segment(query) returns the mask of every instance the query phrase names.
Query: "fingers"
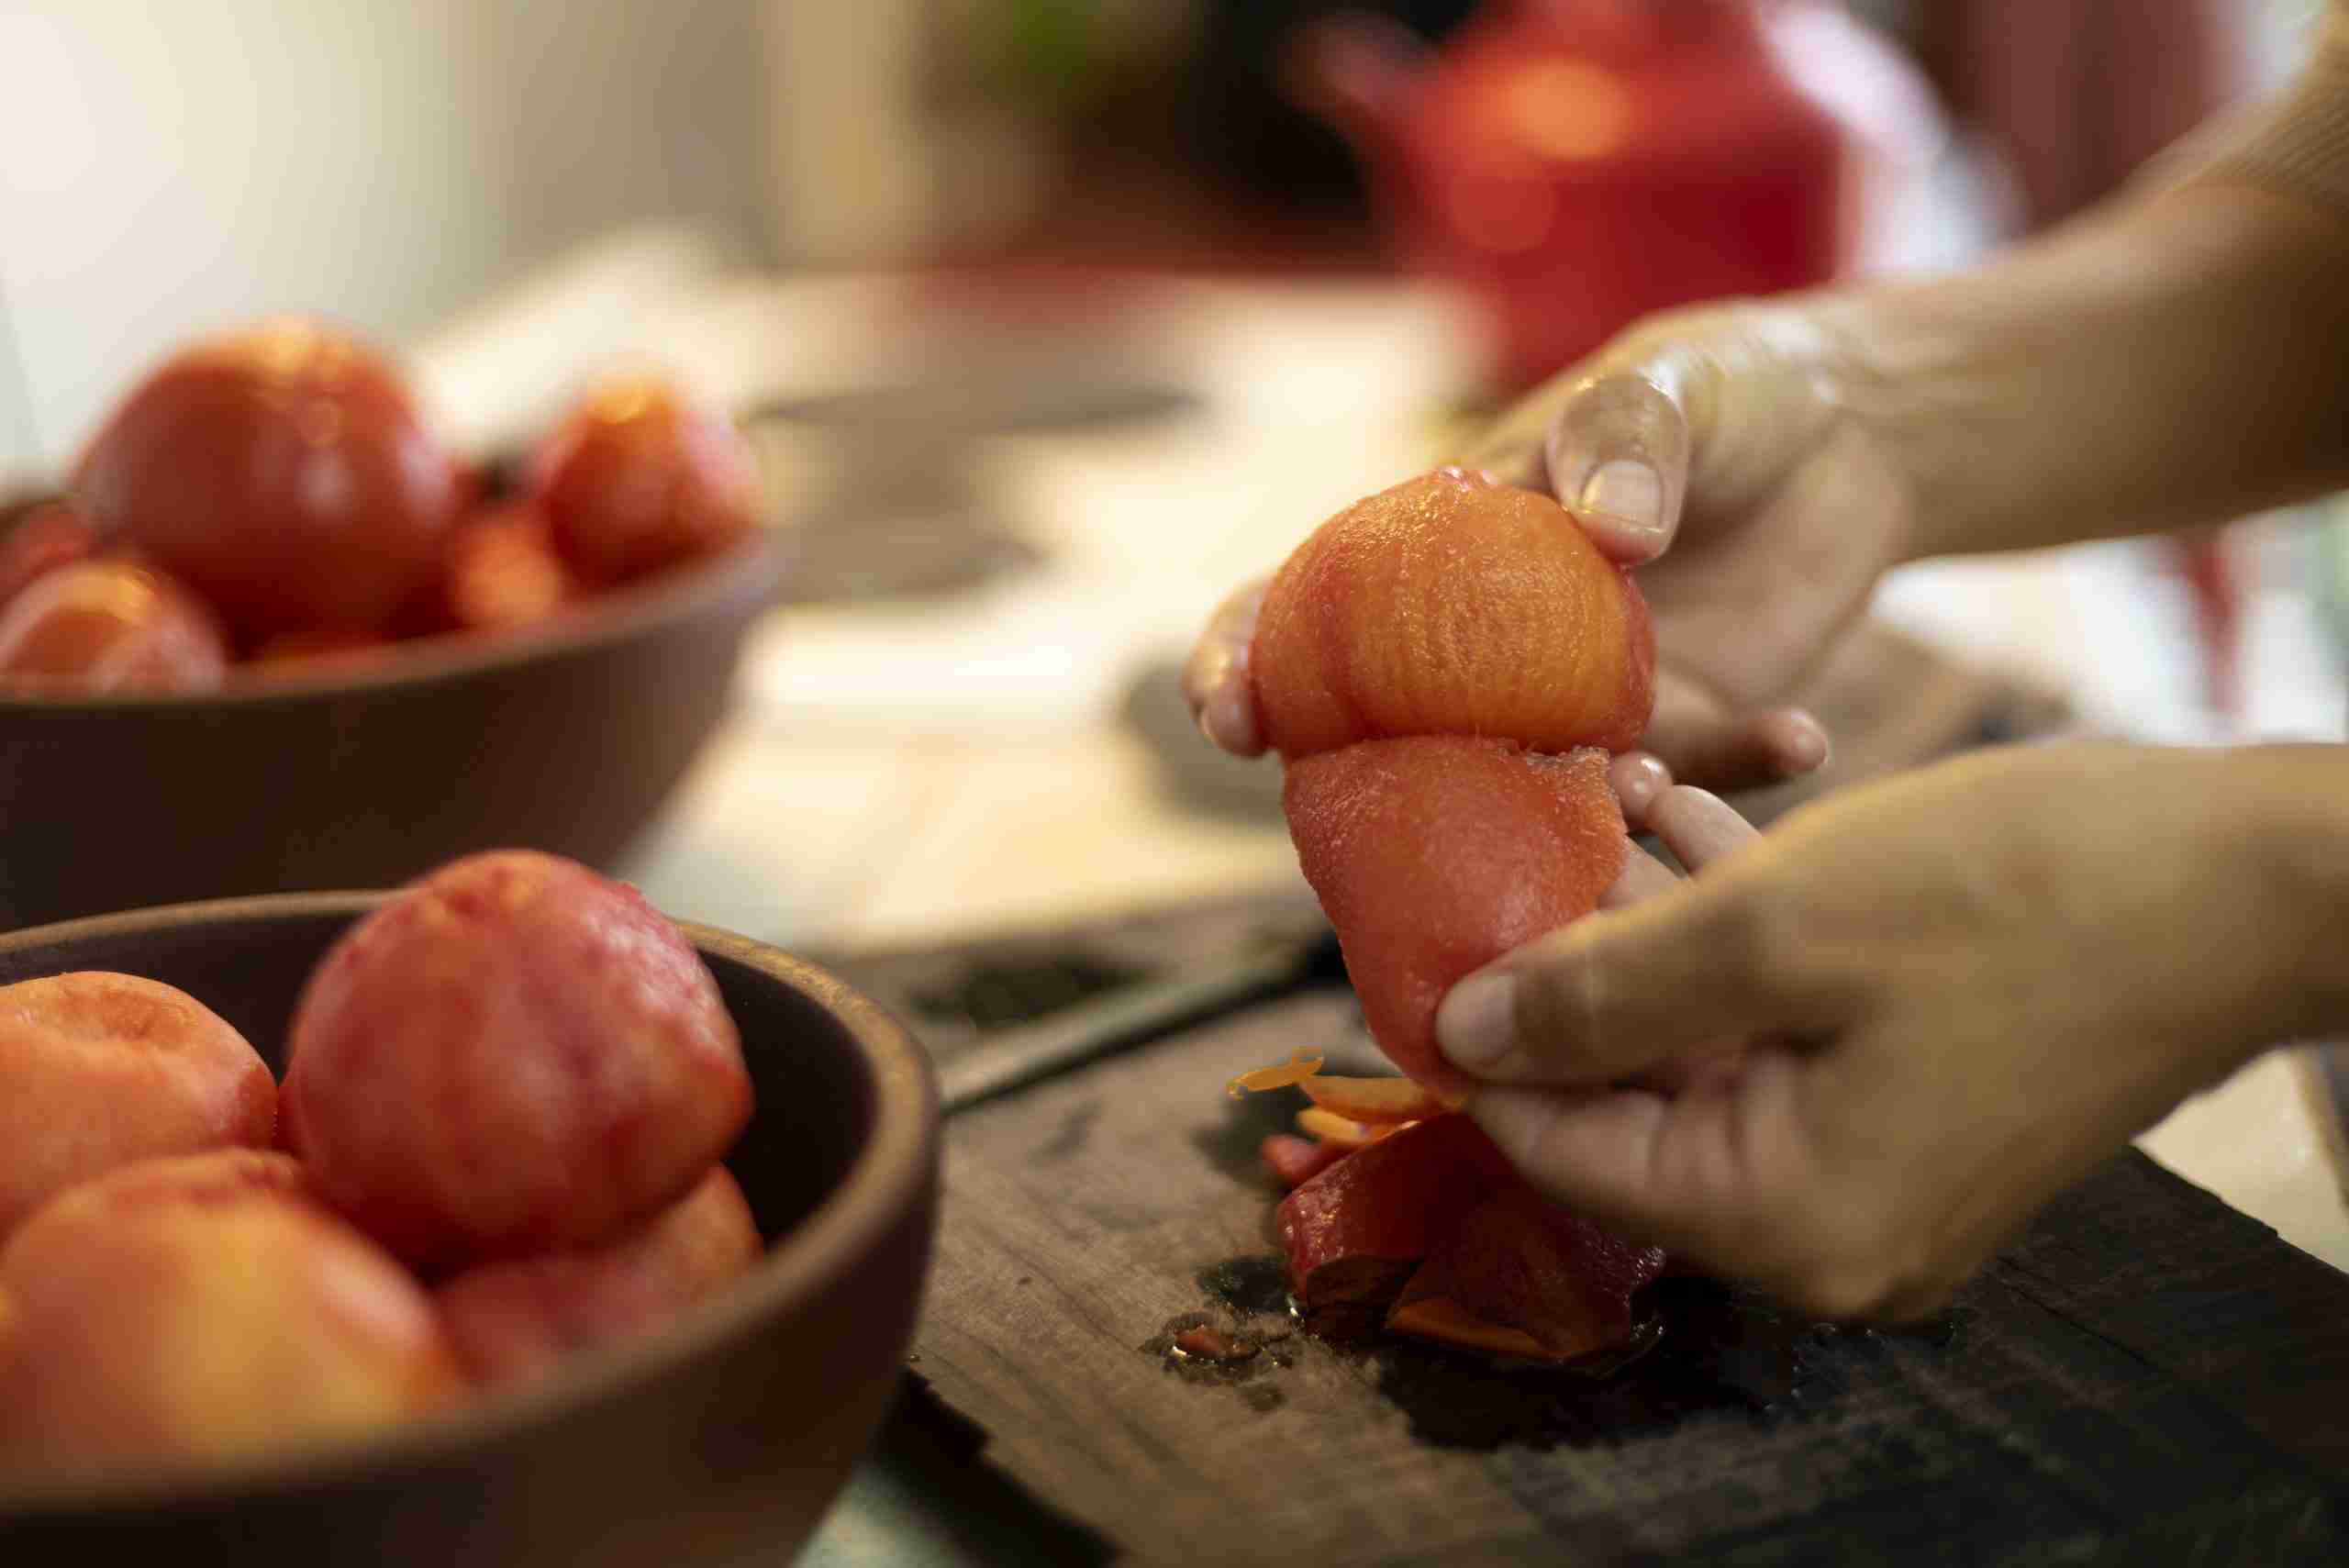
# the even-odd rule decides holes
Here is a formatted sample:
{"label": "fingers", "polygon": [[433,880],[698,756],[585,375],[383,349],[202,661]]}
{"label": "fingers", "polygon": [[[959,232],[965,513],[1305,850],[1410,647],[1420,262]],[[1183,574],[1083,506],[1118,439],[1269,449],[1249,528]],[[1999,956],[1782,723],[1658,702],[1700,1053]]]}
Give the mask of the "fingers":
{"label": "fingers", "polygon": [[1699,1047],[1634,1077],[1622,1086],[1642,1088],[1669,1095],[1696,1091],[1727,1091],[1734,1089],[1742,1077],[1748,1051],[1745,1040],[1731,1040]]}
{"label": "fingers", "polygon": [[1653,559],[1668,549],[1680,517],[1694,446],[1687,399],[1709,372],[1710,359],[1669,343],[1651,349],[1627,342],[1543,386],[1500,417],[1472,450],[1466,461],[1505,484],[1548,491],[1571,510],[1609,559],[1632,566]]}
{"label": "fingers", "polygon": [[1466,1109],[1517,1169],[1552,1201],[1614,1225],[1737,1278],[1786,1281],[1797,1252],[1784,1195],[1801,1189],[1806,1162],[1798,1112],[1798,1062],[1782,1052],[1758,1052],[1735,1080],[1695,1083],[1673,1097],[1636,1089],[1575,1093],[1514,1088],[1484,1089],[1471,1097]]}
{"label": "fingers", "polygon": [[1216,609],[1184,666],[1181,684],[1185,699],[1206,738],[1212,743],[1241,757],[1257,756],[1265,750],[1249,667],[1250,651],[1269,580],[1260,580],[1239,588]]}
{"label": "fingers", "polygon": [[[1650,791],[1636,803],[1617,785],[1630,830],[1654,833],[1690,873],[1699,872],[1760,835],[1757,829],[1724,801],[1708,792],[1679,784]],[[1598,908],[1616,908],[1637,903],[1676,886],[1681,879],[1654,858],[1634,847],[1616,882],[1601,896]],[[1652,760],[1629,753],[1615,763],[1647,762],[1659,773],[1664,772]]]}
{"label": "fingers", "polygon": [[1583,1086],[1630,1078],[1695,1046],[1727,1038],[1808,1025],[1758,960],[1750,878],[1732,887],[1697,880],[1583,918],[1477,971],[1454,986],[1439,1006],[1434,1026],[1440,1050],[1455,1066],[1486,1082]]}
{"label": "fingers", "polygon": [[1683,675],[1659,670],[1654,708],[1640,745],[1661,760],[1676,779],[1717,789],[1758,785],[1813,773],[1829,760],[1832,751],[1825,728],[1808,712],[1796,706],[1740,713]]}
{"label": "fingers", "polygon": [[1698,873],[1741,847],[1760,838],[1759,831],[1725,801],[1708,792],[1682,784],[1661,792],[1649,801],[1644,817],[1644,829],[1655,834],[1691,873]]}
{"label": "fingers", "polygon": [[[1757,830],[1725,802],[1705,791],[1672,784],[1670,773],[1656,758],[1637,752],[1620,755],[1609,763],[1609,779],[1631,833],[1653,832],[1689,872],[1698,872],[1758,835]],[[1626,907],[1672,889],[1680,880],[1668,867],[1634,847],[1615,883],[1599,897],[1599,909]]]}
{"label": "fingers", "polygon": [[1658,758],[1633,751],[1612,758],[1609,767],[1609,780],[1628,824],[1633,831],[1644,831],[1647,815],[1656,798],[1674,785],[1669,769]]}
{"label": "fingers", "polygon": [[[1633,751],[1612,758],[1609,769],[1609,782],[1631,832],[1642,832],[1656,798],[1673,788],[1669,773],[1655,758]],[[1679,881],[1673,872],[1639,847],[1632,845],[1616,881],[1599,896],[1598,908],[1624,907],[1670,889]]]}
{"label": "fingers", "polygon": [[1456,465],[1479,473],[1496,484],[1539,491],[1547,490],[1547,462],[1544,453],[1547,430],[1565,381],[1558,377],[1524,397],[1485,428]]}
{"label": "fingers", "polygon": [[1932,1230],[1931,1216],[1906,1215],[1884,1179],[1838,1174],[1808,1140],[1801,1100],[1814,1086],[1806,1062],[1782,1051],[1760,1051],[1735,1080],[1697,1083],[1670,1097],[1639,1089],[1580,1093],[1499,1088],[1475,1094],[1465,1109],[1530,1184],[1553,1202],[1656,1245],[1720,1276],[1755,1285],[1796,1310],[1831,1319],[1898,1323],[1931,1314],[1990,1253],[1996,1242],[1920,1241]]}
{"label": "fingers", "polygon": [[1820,365],[1834,356],[1831,336],[1812,309],[1746,303],[1651,317],[1524,399],[1496,421],[1465,458],[1515,484],[1547,490],[1575,513],[1604,552],[1622,565],[1653,561],[1671,548],[1692,493],[1707,515],[1732,514],[1757,503],[1814,442],[1833,408],[1820,395]]}
{"label": "fingers", "polygon": [[1763,837],[1722,801],[1700,790],[1675,785],[1649,796],[1634,820],[1657,834],[1695,873],[1720,868],[1722,874],[1676,879],[1646,854],[1634,852],[1594,914],[1509,953],[1461,980],[1439,1005],[1434,1026],[1439,1049],[1456,1067],[1488,1083],[1580,1086],[1646,1079],[1692,1051],[1755,1037],[1817,1034],[1842,1021],[1852,1001],[1848,992],[1821,983],[1815,970],[1788,960],[1787,921],[1797,919],[1782,893],[1785,872],[1768,862],[1724,864]]}
{"label": "fingers", "polygon": [[1691,458],[1691,429],[1680,398],[1695,361],[1667,349],[1637,369],[1597,373],[1573,384],[1545,434],[1542,450],[1549,487],[1611,560],[1633,566],[1653,560],[1668,550],[1680,519]]}
{"label": "fingers", "polygon": [[1630,848],[1624,865],[1614,883],[1601,894],[1597,907],[1602,910],[1626,907],[1666,893],[1677,886],[1682,878],[1635,844]]}
{"label": "fingers", "polygon": [[[1691,873],[1700,872],[1738,848],[1759,838],[1759,832],[1725,802],[1705,791],[1668,784],[1668,773],[1653,759],[1631,753],[1616,759],[1610,769],[1628,824],[1635,831],[1653,832]],[[1669,1095],[1709,1085],[1733,1086],[1742,1071],[1745,1050],[1742,1038],[1706,1044],[1645,1069],[1631,1079],[1634,1085]],[[1600,909],[1625,907],[1662,895],[1677,886],[1681,879],[1667,867],[1634,845],[1620,875],[1598,903]],[[1626,791],[1624,776],[1648,787]],[[1658,776],[1666,782],[1662,789],[1652,787]]]}

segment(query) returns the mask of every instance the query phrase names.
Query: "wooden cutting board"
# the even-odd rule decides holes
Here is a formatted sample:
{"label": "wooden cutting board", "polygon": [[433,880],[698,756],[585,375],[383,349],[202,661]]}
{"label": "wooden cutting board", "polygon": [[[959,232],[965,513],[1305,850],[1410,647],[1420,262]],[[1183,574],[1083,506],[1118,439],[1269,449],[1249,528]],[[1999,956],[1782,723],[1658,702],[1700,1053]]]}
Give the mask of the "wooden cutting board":
{"label": "wooden cutting board", "polygon": [[[949,1126],[942,1229],[907,1393],[885,1446],[808,1562],[1119,1561],[1252,1564],[2162,1562],[2289,1564],[2349,1562],[2349,1278],[2132,1152],[2057,1200],[1929,1332],[1899,1336],[1820,1330],[1694,1280],[1661,1287],[1662,1343],[1607,1382],[1492,1367],[1435,1348],[1341,1349],[1287,1333],[1270,1223],[1277,1192],[1255,1166],[1257,1140],[1285,1124],[1298,1096],[1224,1097],[1225,1078],[1302,1045],[1348,1057],[1366,1048],[1350,994],[1329,987],[1264,1005],[963,1114]],[[963,951],[832,961],[953,1052],[977,1038],[954,1006],[1045,963],[1100,973],[1200,959],[1297,909],[1227,905],[1097,931]],[[1268,1339],[1266,1351],[1238,1375],[1175,1364],[1161,1348],[1167,1329],[1202,1318]]]}

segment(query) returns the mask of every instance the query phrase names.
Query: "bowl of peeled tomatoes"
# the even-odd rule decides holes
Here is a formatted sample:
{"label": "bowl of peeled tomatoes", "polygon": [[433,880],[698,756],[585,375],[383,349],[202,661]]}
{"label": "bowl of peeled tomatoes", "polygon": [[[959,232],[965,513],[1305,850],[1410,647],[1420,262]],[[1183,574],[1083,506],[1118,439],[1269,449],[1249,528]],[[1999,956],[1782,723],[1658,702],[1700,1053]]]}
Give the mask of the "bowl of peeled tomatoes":
{"label": "bowl of peeled tomatoes", "polygon": [[185,1564],[789,1562],[849,1476],[897,1388],[930,1251],[939,1173],[935,1093],[920,1046],[879,1006],[811,964],[749,939],[670,920],[630,888],[576,862],[529,851],[464,856],[393,892],[285,894],[148,909],[0,934],[0,1562],[47,1562],[119,1552]]}
{"label": "bowl of peeled tomatoes", "polygon": [[722,717],[744,636],[774,597],[783,562],[762,517],[759,462],[733,423],[657,374],[629,373],[586,385],[531,450],[494,464],[462,461],[432,425],[391,356],[332,324],[287,318],[184,347],[131,387],[92,434],[61,488],[0,512],[0,929],[201,897],[393,884],[450,857],[493,846],[523,845],[607,867],[651,818]]}

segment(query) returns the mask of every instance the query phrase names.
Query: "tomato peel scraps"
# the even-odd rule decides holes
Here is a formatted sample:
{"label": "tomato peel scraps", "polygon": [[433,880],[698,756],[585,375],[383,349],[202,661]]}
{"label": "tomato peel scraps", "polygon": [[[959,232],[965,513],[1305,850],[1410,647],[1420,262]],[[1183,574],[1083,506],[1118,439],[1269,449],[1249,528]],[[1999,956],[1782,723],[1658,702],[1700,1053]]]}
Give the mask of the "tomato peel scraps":
{"label": "tomato peel scraps", "polygon": [[1331,1338],[1361,1338],[1384,1329],[1499,1355],[1563,1363],[1613,1349],[1633,1337],[1632,1296],[1661,1272],[1664,1259],[1658,1250],[1630,1247],[1594,1223],[1549,1206],[1511,1170],[1486,1137],[1464,1116],[1443,1115],[1399,1128],[1328,1165],[1297,1186],[1276,1210],[1292,1296],[1308,1329]]}
{"label": "tomato peel scraps", "polygon": [[1319,1106],[1345,1120],[1364,1124],[1391,1124],[1416,1121],[1460,1109],[1465,1096],[1442,1095],[1411,1079],[1401,1077],[1362,1078],[1316,1075],[1300,1081],[1299,1085]]}
{"label": "tomato peel scraps", "polygon": [[1396,1129],[1394,1125],[1373,1125],[1353,1121],[1318,1106],[1310,1106],[1297,1112],[1295,1120],[1299,1131],[1330,1145],[1350,1151],[1362,1148]]}
{"label": "tomato peel scraps", "polygon": [[1607,1351],[1628,1340],[1633,1330],[1632,1296],[1659,1273],[1664,1259],[1657,1250],[1630,1247],[1589,1221],[1552,1207],[1523,1184],[1512,1184],[1467,1214],[1437,1243],[1386,1317],[1387,1330],[1527,1359],[1563,1363]]}
{"label": "tomato peel scraps", "polygon": [[1485,1138],[1466,1118],[1453,1117],[1422,1123],[1379,1140],[1332,1165],[1292,1192],[1277,1209],[1278,1229],[1288,1257],[1290,1291],[1309,1328],[1336,1338],[1376,1329],[1396,1296],[1440,1239],[1482,1199],[1488,1187],[1488,1173],[1469,1145]]}
{"label": "tomato peel scraps", "polygon": [[1308,1056],[1305,1048],[1295,1048],[1288,1062],[1242,1073],[1227,1082],[1226,1094],[1236,1100],[1247,1092],[1263,1092],[1304,1083],[1320,1071],[1326,1058],[1319,1054]]}

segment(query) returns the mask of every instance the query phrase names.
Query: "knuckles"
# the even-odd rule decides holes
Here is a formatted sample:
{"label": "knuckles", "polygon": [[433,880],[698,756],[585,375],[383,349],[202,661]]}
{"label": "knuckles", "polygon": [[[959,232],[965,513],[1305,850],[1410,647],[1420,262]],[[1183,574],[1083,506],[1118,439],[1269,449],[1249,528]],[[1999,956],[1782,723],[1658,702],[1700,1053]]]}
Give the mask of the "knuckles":
{"label": "knuckles", "polygon": [[1517,1054],[1564,1065],[1595,1048],[1603,1050],[1604,1016],[1607,995],[1603,961],[1584,941],[1553,938],[1532,961],[1517,970],[1513,1008]]}
{"label": "knuckles", "polygon": [[1831,1321],[1891,1323],[1926,1316],[1945,1304],[1959,1280],[1941,1258],[1929,1226],[1905,1211],[1887,1185],[1871,1192],[1854,1183],[1810,1187],[1780,1205],[1768,1231],[1775,1232],[1778,1259],[1765,1284],[1786,1305]]}

